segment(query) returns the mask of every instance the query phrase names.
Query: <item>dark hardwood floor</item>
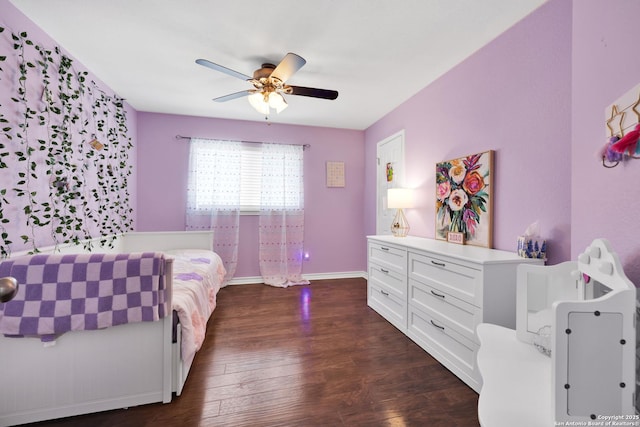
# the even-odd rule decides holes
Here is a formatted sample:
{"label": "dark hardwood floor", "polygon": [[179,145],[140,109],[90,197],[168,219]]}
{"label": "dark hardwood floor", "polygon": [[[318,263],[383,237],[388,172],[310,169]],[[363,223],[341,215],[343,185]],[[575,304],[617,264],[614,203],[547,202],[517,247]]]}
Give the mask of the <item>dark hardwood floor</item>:
{"label": "dark hardwood floor", "polygon": [[218,306],[209,323],[206,341],[197,355],[183,393],[169,404],[154,404],[40,423],[37,426],[355,426],[477,426],[477,394],[419,347],[366,305],[366,281],[362,279],[316,280],[310,285],[283,289],[260,285],[242,285],[223,288],[218,295]]}

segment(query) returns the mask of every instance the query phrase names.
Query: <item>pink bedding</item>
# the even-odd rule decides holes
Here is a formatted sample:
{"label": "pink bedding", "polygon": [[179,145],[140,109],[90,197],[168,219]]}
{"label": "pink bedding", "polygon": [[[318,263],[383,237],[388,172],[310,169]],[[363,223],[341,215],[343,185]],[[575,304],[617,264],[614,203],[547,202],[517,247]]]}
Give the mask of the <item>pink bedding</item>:
{"label": "pink bedding", "polygon": [[216,253],[206,250],[188,249],[186,250],[174,250],[165,252],[166,256],[173,259],[173,274],[172,307],[177,313],[182,329],[181,349],[184,368],[190,366],[196,352],[201,348],[205,335],[207,322],[216,306],[216,296],[221,286],[226,272],[221,259]]}

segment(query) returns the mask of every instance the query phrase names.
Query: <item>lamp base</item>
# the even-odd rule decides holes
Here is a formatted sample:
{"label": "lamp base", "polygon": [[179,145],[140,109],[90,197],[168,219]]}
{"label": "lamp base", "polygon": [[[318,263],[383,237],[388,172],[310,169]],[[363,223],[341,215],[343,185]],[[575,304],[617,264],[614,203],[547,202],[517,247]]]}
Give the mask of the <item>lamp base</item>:
{"label": "lamp base", "polygon": [[398,209],[392,223],[391,228],[392,234],[396,237],[403,237],[407,236],[410,228],[407,220],[404,214],[402,209]]}

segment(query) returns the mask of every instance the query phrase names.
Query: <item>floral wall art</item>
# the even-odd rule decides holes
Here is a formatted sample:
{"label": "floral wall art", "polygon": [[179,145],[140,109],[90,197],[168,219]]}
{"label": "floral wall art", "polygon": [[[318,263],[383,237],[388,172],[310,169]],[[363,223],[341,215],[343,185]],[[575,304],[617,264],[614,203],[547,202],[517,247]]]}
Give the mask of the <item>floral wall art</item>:
{"label": "floral wall art", "polygon": [[447,240],[447,234],[451,232],[462,233],[467,244],[488,247],[492,247],[492,191],[493,169],[493,150],[442,162],[436,164],[436,239]]}

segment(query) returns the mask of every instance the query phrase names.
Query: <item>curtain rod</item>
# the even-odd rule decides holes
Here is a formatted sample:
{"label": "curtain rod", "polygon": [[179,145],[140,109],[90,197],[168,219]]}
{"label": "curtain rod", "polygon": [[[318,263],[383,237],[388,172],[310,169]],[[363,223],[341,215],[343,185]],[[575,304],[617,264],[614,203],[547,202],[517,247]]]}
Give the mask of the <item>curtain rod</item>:
{"label": "curtain rod", "polygon": [[[195,137],[184,136],[180,135],[176,135],[175,138],[179,140],[182,139],[190,139]],[[249,143],[262,144],[266,142],[252,141],[244,141],[238,141],[240,142],[245,143]],[[309,144],[304,144],[302,145],[303,149],[311,148],[310,147],[312,146]],[[277,143],[275,144],[288,145],[300,145],[298,144],[285,144]],[[200,138],[203,139],[212,139],[210,138]]]}

